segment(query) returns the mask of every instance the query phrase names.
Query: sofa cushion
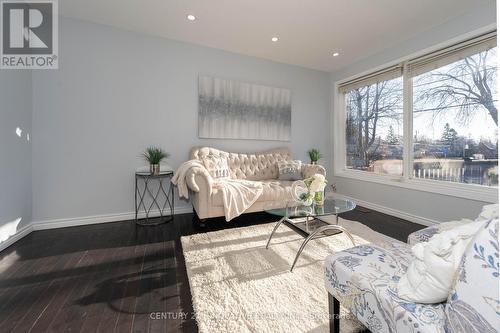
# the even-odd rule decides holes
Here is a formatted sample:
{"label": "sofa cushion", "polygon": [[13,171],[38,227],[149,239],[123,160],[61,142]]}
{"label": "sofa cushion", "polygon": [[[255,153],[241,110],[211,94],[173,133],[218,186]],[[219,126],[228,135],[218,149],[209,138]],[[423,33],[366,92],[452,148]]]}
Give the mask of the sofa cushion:
{"label": "sofa cushion", "polygon": [[[293,181],[286,181],[269,180],[261,182],[263,186],[263,191],[257,202],[269,201],[290,200],[292,199],[291,192]],[[214,187],[212,193],[212,204],[215,206],[223,206],[222,191],[221,191]]]}
{"label": "sofa cushion", "polygon": [[384,248],[371,244],[357,246],[329,256],[325,262],[325,284],[328,292],[335,297],[347,308],[372,332],[443,332],[444,320],[444,306],[440,304],[418,304],[404,300],[398,297],[397,284],[401,276],[406,272],[407,268],[413,257],[410,247],[405,244],[393,243]]}
{"label": "sofa cushion", "polygon": [[464,254],[459,268],[456,274],[456,281],[446,303],[446,324],[447,332],[453,333],[464,332],[496,332],[500,327],[500,321],[499,276],[500,272],[499,263],[499,223],[497,218],[484,223],[472,240]]}
{"label": "sofa cushion", "polygon": [[231,153],[208,147],[199,147],[191,149],[190,158],[202,161],[206,156],[210,155],[223,156],[227,159],[230,171],[230,177],[236,179],[261,180],[278,179],[278,170],[277,163],[280,161],[291,160],[291,152],[286,148],[281,148],[259,153]]}
{"label": "sofa cushion", "polygon": [[302,162],[299,160],[288,160],[284,161],[280,161],[276,164],[278,164],[278,169],[279,175],[278,179],[287,181],[296,180],[302,179]]}

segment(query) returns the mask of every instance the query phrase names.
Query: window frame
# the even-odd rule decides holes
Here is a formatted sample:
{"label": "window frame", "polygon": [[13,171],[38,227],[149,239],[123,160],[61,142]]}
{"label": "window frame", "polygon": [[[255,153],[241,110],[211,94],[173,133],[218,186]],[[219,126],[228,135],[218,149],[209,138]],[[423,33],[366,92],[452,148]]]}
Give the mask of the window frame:
{"label": "window frame", "polygon": [[[331,163],[333,170],[334,177],[339,177],[382,184],[388,186],[395,186],[420,191],[493,203],[498,202],[498,187],[490,187],[473,184],[467,184],[427,179],[412,178],[413,168],[413,117],[412,78],[409,74],[408,62],[414,59],[445,48],[450,48],[457,44],[467,40],[487,33],[496,32],[496,27],[492,25],[483,29],[458,37],[435,46],[367,71],[333,83],[332,88],[332,105],[331,136],[333,152]],[[360,170],[348,169],[346,165],[346,130],[345,93],[339,92],[339,86],[346,82],[366,76],[376,71],[380,71],[386,68],[403,64],[403,131],[404,135],[403,150],[403,176],[372,173]]]}

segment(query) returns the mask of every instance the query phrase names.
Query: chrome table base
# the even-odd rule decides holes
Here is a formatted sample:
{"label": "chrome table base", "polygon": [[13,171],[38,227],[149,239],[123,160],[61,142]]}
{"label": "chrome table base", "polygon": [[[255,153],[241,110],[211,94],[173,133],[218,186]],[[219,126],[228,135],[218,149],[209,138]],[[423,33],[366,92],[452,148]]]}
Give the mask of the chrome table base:
{"label": "chrome table base", "polygon": [[[309,234],[301,229],[295,225],[295,222],[288,218],[284,217],[278,221],[274,227],[268,240],[266,245],[266,249],[268,249],[271,240],[274,234],[280,225],[284,223],[293,230],[305,237],[305,238],[298,251],[295,258],[290,270],[292,272],[302,252],[310,240],[323,233],[330,231],[338,231],[339,233],[343,233],[348,236],[354,246],[356,246],[354,239],[350,233],[343,227],[338,224],[338,215],[336,215],[337,224],[328,224],[324,221],[325,225],[318,228],[313,231]],[[310,221],[308,217],[306,217],[306,224]]]}

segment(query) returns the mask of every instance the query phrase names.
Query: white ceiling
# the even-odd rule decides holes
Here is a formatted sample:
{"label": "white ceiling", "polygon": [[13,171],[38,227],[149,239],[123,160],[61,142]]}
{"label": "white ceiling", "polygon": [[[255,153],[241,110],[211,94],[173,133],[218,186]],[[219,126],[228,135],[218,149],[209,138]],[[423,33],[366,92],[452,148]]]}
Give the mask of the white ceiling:
{"label": "white ceiling", "polygon": [[[326,71],[333,71],[428,30],[468,11],[475,7],[484,5],[492,0],[64,0],[59,2],[61,15],[91,21],[125,29],[221,49],[233,52]],[[193,14],[198,18],[194,23],[186,19],[186,14]],[[280,37],[277,43],[270,42],[273,36]],[[340,56],[332,58],[332,52],[339,52]]]}

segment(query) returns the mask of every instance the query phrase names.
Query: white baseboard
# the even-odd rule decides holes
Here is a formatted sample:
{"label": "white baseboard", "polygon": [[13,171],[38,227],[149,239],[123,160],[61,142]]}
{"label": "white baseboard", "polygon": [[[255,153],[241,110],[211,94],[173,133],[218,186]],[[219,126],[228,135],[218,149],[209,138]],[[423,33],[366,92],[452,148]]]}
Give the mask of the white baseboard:
{"label": "white baseboard", "polygon": [[[135,218],[135,212],[125,212],[127,213],[108,214],[80,217],[35,221],[21,229],[5,241],[0,244],[0,251],[5,249],[33,231],[87,225],[122,221],[127,220],[131,220]],[[340,194],[336,194],[337,197],[353,200],[356,204],[373,210],[426,226],[430,226],[441,222],[418,216],[376,204],[368,202]],[[175,214],[192,213],[192,207],[188,206],[186,207],[176,207]],[[151,211],[151,217],[159,216],[159,211]],[[144,214],[140,214],[139,217],[144,218]]]}
{"label": "white baseboard", "polygon": [[[32,222],[33,230],[42,230],[60,228],[78,226],[96,224],[131,220],[135,219],[135,212],[127,212],[125,213],[107,214],[90,216],[70,218],[55,219],[38,221]],[[175,214],[192,213],[192,207],[175,207]],[[159,211],[157,210],[152,210],[149,217],[159,217]],[[137,217],[144,218],[146,214],[142,213]]]}
{"label": "white baseboard", "polygon": [[29,225],[25,226],[19,230],[5,241],[0,243],[0,251],[2,251],[21,239],[29,234],[33,231],[33,228],[31,224],[27,224]]}
{"label": "white baseboard", "polygon": [[[34,231],[69,227],[87,225],[122,221],[135,219],[135,212],[126,212],[128,213],[106,214],[82,217],[57,219],[34,221],[19,230],[13,235],[3,242],[0,243],[0,251],[2,251],[29,234]],[[192,207],[189,206],[185,207],[175,207],[175,215],[179,214],[192,213],[193,211]],[[150,216],[155,217],[159,216],[159,210],[151,211]],[[144,218],[145,214],[139,214],[139,218]]]}
{"label": "white baseboard", "polygon": [[397,217],[408,221],[426,226],[430,226],[441,223],[435,220],[410,214],[402,211],[387,207],[372,203],[361,200],[348,196],[341,194],[336,193],[336,196],[340,198],[352,200],[358,205],[389,215]]}

